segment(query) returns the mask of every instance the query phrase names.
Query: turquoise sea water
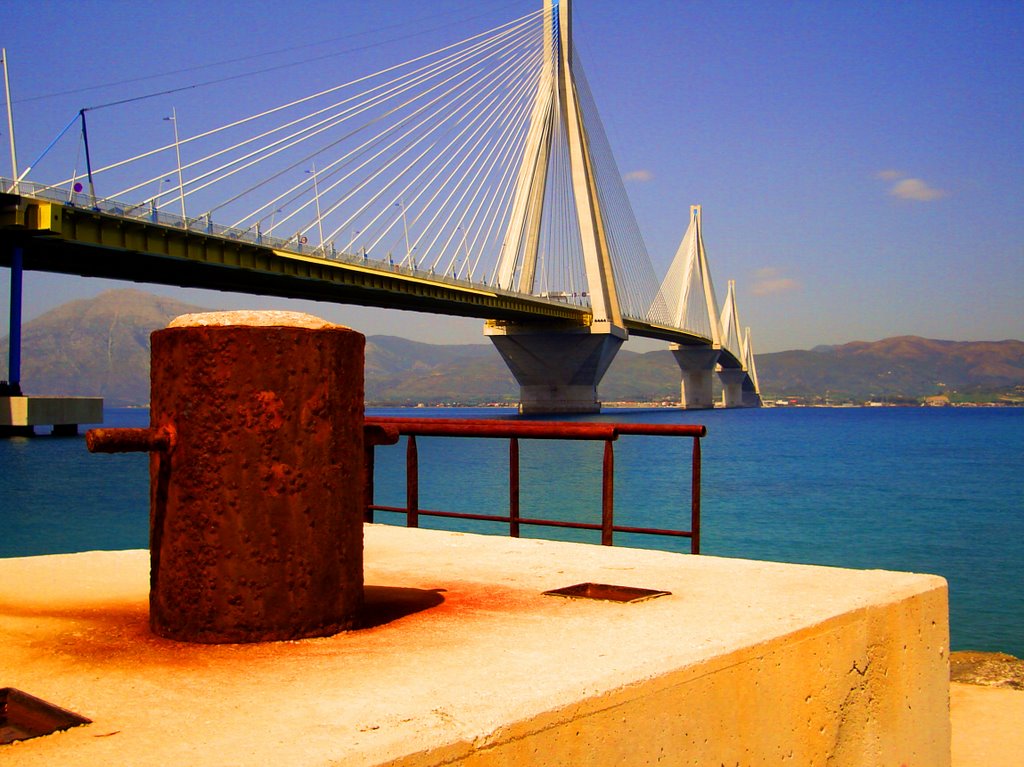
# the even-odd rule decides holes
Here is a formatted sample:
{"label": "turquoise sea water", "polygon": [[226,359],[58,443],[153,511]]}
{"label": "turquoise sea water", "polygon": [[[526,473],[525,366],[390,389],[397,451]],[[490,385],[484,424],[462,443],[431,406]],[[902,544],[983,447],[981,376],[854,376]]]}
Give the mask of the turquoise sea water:
{"label": "turquoise sea water", "polygon": [[[706,424],[709,434],[703,442],[703,554],[863,568],[879,568],[938,573],[950,582],[952,649],[997,650],[1024,655],[1024,409],[853,408],[736,410],[689,413],[666,410],[614,410],[587,420]],[[144,455],[90,455],[81,438],[0,439],[0,557],[147,546],[148,529],[148,463]],[[616,446],[616,523],[660,527],[686,526],[685,518],[672,517],[688,504],[690,439],[623,437]],[[420,439],[421,507],[463,511],[506,511],[507,442],[503,440]],[[599,520],[601,444],[526,441],[522,443],[522,514]],[[377,502],[400,505],[404,498],[404,449],[379,448],[377,463]],[[507,411],[467,410],[374,411],[378,413],[458,417],[511,417]],[[688,541],[618,535],[617,544],[688,550]],[[148,411],[108,410],[106,426],[147,425]],[[523,534],[597,541],[596,534],[525,528]],[[504,534],[502,526],[463,522],[457,528]],[[423,520],[424,527],[451,524]]]}

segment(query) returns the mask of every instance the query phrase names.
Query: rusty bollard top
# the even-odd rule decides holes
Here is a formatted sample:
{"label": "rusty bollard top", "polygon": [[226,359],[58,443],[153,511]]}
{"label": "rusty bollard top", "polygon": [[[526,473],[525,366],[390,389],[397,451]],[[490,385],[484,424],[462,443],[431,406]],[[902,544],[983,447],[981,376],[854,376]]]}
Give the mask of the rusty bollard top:
{"label": "rusty bollard top", "polygon": [[309,314],[300,312],[271,310],[235,310],[229,311],[184,314],[177,317],[168,324],[168,328],[197,327],[219,327],[234,326],[257,327],[280,327],[303,328],[316,330],[330,328],[345,328]]}

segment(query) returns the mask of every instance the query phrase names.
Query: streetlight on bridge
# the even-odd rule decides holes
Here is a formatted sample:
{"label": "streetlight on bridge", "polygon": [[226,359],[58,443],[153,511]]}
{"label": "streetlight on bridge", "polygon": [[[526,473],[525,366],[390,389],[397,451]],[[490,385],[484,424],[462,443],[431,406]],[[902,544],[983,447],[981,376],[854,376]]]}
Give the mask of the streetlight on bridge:
{"label": "streetlight on bridge", "polygon": [[406,259],[411,265],[414,270],[416,267],[416,263],[412,260],[406,214],[406,209],[404,204],[404,200],[400,197],[399,202],[395,205],[401,208],[402,217],[406,248]]}
{"label": "streetlight on bridge", "polygon": [[172,116],[163,118],[163,120],[172,122],[174,131],[174,142],[177,165],[177,173],[179,185],[179,195],[181,208],[182,224],[184,228],[187,228],[187,217],[185,207],[185,199],[183,189],[183,182],[178,125],[176,118],[176,109],[172,106]]}
{"label": "streetlight on bridge", "polygon": [[316,163],[312,161],[312,170],[306,170],[306,174],[312,174],[315,199],[320,249],[324,248],[324,240],[322,222],[322,216],[321,212]]}

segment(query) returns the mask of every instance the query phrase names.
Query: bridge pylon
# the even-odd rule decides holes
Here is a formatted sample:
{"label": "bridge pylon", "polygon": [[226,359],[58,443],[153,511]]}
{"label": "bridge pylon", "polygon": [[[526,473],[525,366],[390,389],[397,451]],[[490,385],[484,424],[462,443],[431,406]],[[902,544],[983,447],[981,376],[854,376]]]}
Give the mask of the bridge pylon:
{"label": "bridge pylon", "polygon": [[[719,366],[719,375],[722,385],[722,406],[726,408],[751,407],[759,407],[761,403],[755,370],[752,362],[753,356],[749,338],[749,328],[745,336],[741,329],[736,305],[735,280],[729,280],[727,295],[722,311],[720,324],[723,335],[723,348],[729,352],[729,356],[722,355]],[[724,362],[732,362],[733,364],[721,364]]]}
{"label": "bridge pylon", "polygon": [[714,407],[713,382],[715,369],[720,357],[721,343],[720,319],[702,236],[701,205],[692,205],[690,209],[689,224],[662,286],[662,291],[672,311],[671,321],[677,327],[695,330],[712,341],[710,346],[690,346],[673,343],[669,347],[681,370],[680,404],[683,409],[709,409]]}
{"label": "bridge pylon", "polygon": [[520,413],[580,413],[600,411],[596,388],[627,334],[620,307],[595,172],[573,72],[574,60],[572,41],[571,0],[544,0],[544,28],[552,39],[545,51],[512,203],[510,219],[496,272],[499,287],[526,293],[534,293],[544,201],[555,130],[563,131],[570,165],[572,192],[593,320],[586,326],[488,322],[484,329],[520,384]]}
{"label": "bridge pylon", "polygon": [[747,325],[745,332],[743,354],[744,352],[744,367],[748,375],[742,386],[743,407],[761,407],[763,403],[760,396],[759,384],[751,338],[751,328]]}

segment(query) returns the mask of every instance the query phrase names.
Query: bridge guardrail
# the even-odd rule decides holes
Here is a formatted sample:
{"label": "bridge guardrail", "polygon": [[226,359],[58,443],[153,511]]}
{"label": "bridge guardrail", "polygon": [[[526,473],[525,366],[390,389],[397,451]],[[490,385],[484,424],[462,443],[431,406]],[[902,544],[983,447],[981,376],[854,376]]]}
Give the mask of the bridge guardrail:
{"label": "bridge guardrail", "polygon": [[[532,422],[482,419],[451,419],[383,417],[366,417],[365,422],[366,444],[365,521],[373,522],[375,511],[405,514],[407,527],[418,527],[420,516],[508,523],[510,537],[519,537],[521,525],[555,527],[600,531],[602,545],[612,545],[615,532],[690,538],[692,554],[700,553],[700,524],[701,438],[707,434],[705,426],[616,423]],[[614,521],[614,458],[613,443],[622,435],[689,437],[693,439],[691,467],[690,525],[688,530],[652,528],[616,525]],[[507,514],[466,513],[421,508],[419,497],[419,478],[418,437],[504,438],[509,440],[509,509]],[[519,439],[599,440],[605,442],[602,472],[602,506],[600,524],[520,516]],[[374,502],[375,446],[396,444],[402,436],[406,436],[406,505],[402,507],[381,505]]]}

